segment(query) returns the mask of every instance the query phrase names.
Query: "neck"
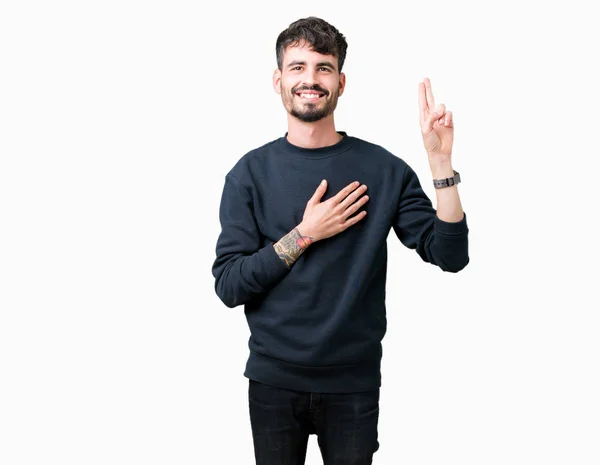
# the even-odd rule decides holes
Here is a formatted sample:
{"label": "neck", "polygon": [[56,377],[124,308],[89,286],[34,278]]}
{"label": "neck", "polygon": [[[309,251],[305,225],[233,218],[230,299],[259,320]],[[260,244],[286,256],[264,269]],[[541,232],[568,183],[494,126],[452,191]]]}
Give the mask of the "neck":
{"label": "neck", "polygon": [[318,148],[333,145],[340,141],[342,137],[336,130],[332,114],[316,122],[309,123],[301,121],[288,113],[288,131],[287,140],[294,145],[305,148]]}

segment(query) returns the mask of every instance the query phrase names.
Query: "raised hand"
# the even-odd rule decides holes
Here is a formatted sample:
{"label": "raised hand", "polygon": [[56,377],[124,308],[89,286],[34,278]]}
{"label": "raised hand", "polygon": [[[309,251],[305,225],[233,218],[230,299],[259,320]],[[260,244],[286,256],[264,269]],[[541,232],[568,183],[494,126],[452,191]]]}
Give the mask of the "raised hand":
{"label": "raised hand", "polygon": [[420,109],[419,118],[424,145],[431,162],[433,161],[437,162],[450,160],[452,150],[454,131],[452,112],[446,111],[445,104],[439,104],[436,108],[434,97],[432,92],[430,80],[426,77],[424,81],[419,83],[419,105]]}

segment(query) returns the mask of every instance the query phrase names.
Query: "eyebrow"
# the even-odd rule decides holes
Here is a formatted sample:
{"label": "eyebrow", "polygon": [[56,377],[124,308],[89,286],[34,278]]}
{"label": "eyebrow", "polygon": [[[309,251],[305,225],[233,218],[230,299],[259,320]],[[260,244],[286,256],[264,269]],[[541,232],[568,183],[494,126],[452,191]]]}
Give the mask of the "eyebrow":
{"label": "eyebrow", "polygon": [[[321,61],[323,62],[319,62],[315,65],[318,67],[326,66],[331,68],[335,70],[334,66],[331,62],[327,61]],[[291,62],[287,65],[287,69],[288,68],[298,65],[306,65],[305,61],[296,60]]]}

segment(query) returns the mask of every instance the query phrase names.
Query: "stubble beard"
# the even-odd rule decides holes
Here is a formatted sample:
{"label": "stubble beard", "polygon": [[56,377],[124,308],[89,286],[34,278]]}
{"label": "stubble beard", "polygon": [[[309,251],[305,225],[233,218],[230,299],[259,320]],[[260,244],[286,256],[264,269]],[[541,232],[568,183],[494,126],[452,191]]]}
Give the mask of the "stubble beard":
{"label": "stubble beard", "polygon": [[291,90],[289,93],[289,105],[286,105],[289,113],[293,116],[304,122],[315,122],[326,117],[334,111],[337,105],[338,94],[339,90],[334,92],[321,98],[329,99],[323,105],[322,102],[317,103],[305,102],[297,102],[302,97],[297,97]]}

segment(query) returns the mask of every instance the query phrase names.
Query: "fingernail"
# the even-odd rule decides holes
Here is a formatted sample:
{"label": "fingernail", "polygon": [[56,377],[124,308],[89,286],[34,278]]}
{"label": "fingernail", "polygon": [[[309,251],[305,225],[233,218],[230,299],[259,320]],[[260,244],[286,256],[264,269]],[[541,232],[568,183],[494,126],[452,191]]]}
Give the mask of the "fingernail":
{"label": "fingernail", "polygon": [[321,183],[321,185],[325,185],[326,184],[326,180],[324,178]]}

